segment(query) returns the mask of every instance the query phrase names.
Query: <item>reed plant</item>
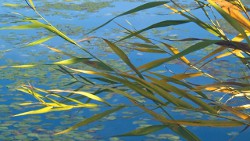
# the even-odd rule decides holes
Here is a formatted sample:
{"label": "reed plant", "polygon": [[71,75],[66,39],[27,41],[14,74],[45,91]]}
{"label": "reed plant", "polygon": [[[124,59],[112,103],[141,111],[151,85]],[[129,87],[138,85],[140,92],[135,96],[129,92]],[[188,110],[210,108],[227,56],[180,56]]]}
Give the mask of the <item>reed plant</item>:
{"label": "reed plant", "polygon": [[[156,131],[168,128],[183,138],[192,141],[201,140],[186,127],[191,126],[228,127],[244,126],[248,127],[250,123],[249,106],[249,75],[239,75],[231,81],[228,79],[221,79],[208,72],[205,66],[214,61],[229,56],[237,58],[241,62],[240,66],[247,70],[244,74],[248,74],[249,67],[248,60],[250,49],[249,45],[250,25],[247,7],[239,0],[194,0],[196,7],[192,9],[185,8],[181,5],[172,0],[168,1],[163,1],[149,2],[127,11],[114,17],[98,27],[89,32],[86,38],[76,41],[69,37],[54,26],[42,16],[36,8],[32,0],[26,0],[27,3],[42,20],[34,19],[30,17],[25,17],[22,22],[27,23],[22,25],[5,27],[0,28],[0,30],[18,30],[38,28],[43,28],[55,35],[49,36],[30,43],[27,45],[32,46],[40,44],[45,44],[46,41],[52,40],[54,36],[58,36],[88,54],[90,58],[75,56],[57,48],[47,45],[48,49],[68,57],[70,59],[53,62],[50,64],[29,64],[10,66],[8,67],[23,68],[35,67],[38,65],[57,65],[59,70],[75,80],[68,83],[73,87],[80,84],[82,87],[71,90],[61,88],[57,89],[47,90],[35,87],[30,84],[20,86],[19,91],[32,95],[37,101],[27,103],[21,103],[21,105],[28,105],[37,104],[38,101],[42,108],[18,114],[13,116],[21,116],[33,114],[42,114],[57,111],[102,107],[108,107],[108,110],[95,114],[76,124],[62,131],[55,133],[55,135],[63,134],[71,131],[77,128],[91,123],[97,121],[110,114],[121,111],[129,105],[137,106],[143,112],[154,118],[161,124],[152,125],[134,130],[117,136],[135,136],[146,135]],[[126,31],[127,36],[121,38],[116,41],[112,41],[107,38],[97,37],[91,36],[91,33],[110,23],[115,19],[141,11],[161,6],[172,11],[170,14],[180,15],[185,19],[181,20],[166,20],[152,24],[145,28],[138,30],[132,30],[118,24],[122,29]],[[179,25],[188,23],[193,23],[212,35],[215,39],[203,38],[193,38],[188,37],[181,39],[153,39],[142,34],[144,32],[153,30],[153,29]],[[81,46],[81,42],[94,40],[93,39],[106,43],[112,50],[123,62],[127,66],[125,70],[121,70],[102,60]],[[134,46],[135,50],[145,53],[158,54],[163,54],[164,58],[159,58],[138,66],[134,65],[133,62],[119,45],[119,43],[125,40]],[[190,70],[179,74],[167,75],[161,73],[156,70],[173,60],[179,60]],[[216,117],[216,119],[177,119],[170,114],[167,108],[171,108],[200,113],[206,117]],[[125,102],[118,105],[107,101],[100,95],[104,93],[114,93],[120,95],[130,103]],[[191,61],[185,56],[212,46],[215,48],[197,61]],[[233,38],[228,36],[217,18],[219,14],[233,29],[237,31]],[[177,42],[188,42],[192,44],[181,51],[175,45],[171,45],[168,41]],[[200,19],[192,13],[192,10],[200,9],[208,20],[206,22]],[[236,107],[227,103],[232,100],[239,97],[245,99],[246,103],[239,103]],[[209,82],[197,83],[192,82],[190,78],[205,78]],[[91,92],[81,88],[85,85],[91,86]],[[137,99],[138,95],[144,98],[144,102]],[[218,99],[210,95],[218,95],[222,96]],[[72,64],[77,64],[82,67],[75,68]],[[87,69],[84,66],[92,67]]]}

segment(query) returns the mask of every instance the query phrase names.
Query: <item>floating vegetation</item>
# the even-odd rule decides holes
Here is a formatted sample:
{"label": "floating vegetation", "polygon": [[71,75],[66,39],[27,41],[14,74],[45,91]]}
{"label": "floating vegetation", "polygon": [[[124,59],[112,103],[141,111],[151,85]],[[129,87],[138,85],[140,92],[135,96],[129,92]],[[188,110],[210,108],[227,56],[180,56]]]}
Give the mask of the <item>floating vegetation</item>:
{"label": "floating vegetation", "polygon": [[80,11],[85,11],[85,10],[89,12],[93,12],[98,10],[102,8],[110,6],[111,3],[109,2],[93,2],[89,1],[91,2],[75,3],[62,3],[64,2],[57,3],[59,2],[55,3],[47,3],[43,6],[49,9],[63,10]]}
{"label": "floating vegetation", "polygon": [[[229,128],[249,125],[249,113],[248,96],[249,78],[248,57],[250,40],[248,38],[249,22],[248,17],[242,14],[247,13],[239,0],[238,5],[225,1],[209,0],[205,2],[201,1],[173,1],[169,2],[159,1],[150,1],[126,12],[116,15],[107,22],[91,31],[86,35],[87,28],[75,23],[80,23],[72,19],[77,18],[81,20],[92,12],[97,12],[97,16],[104,7],[113,7],[114,1],[101,2],[91,1],[62,1],[58,2],[46,1],[38,1],[39,5],[30,0],[26,6],[27,12],[25,16],[18,14],[16,22],[6,22],[6,19],[1,20],[1,24],[13,24],[13,26],[0,27],[1,30],[20,30],[24,28],[33,29],[34,32],[20,31],[20,41],[15,39],[18,32],[13,31],[4,34],[2,39],[8,44],[13,45],[10,49],[3,45],[2,58],[7,58],[1,62],[1,79],[4,84],[2,88],[14,93],[1,94],[1,98],[3,103],[0,108],[4,116],[0,118],[0,124],[1,134],[0,139],[9,140],[95,140],[103,139],[114,140],[122,140],[124,139],[102,134],[112,128],[112,134],[119,134],[121,128],[120,124],[125,125],[123,131],[128,131],[116,136],[143,136],[143,140],[169,140],[173,141],[186,140],[200,140],[191,126],[198,126],[201,130],[203,126],[222,127]],[[170,20],[157,21],[143,25],[138,29],[127,20],[129,27],[117,24],[119,29],[107,30],[111,33],[102,34],[97,30],[118,18],[127,15],[131,19],[138,12],[158,7],[168,9],[166,14],[157,11],[155,15],[164,16],[170,16]],[[23,8],[21,4],[5,3],[4,8],[10,8],[17,11]],[[204,14],[206,20],[201,17],[195,17],[192,13],[196,13],[199,9],[199,14]],[[241,132],[227,132],[228,136],[239,136]],[[194,29],[186,30],[190,23],[197,25]],[[85,37],[93,33],[96,30],[98,37],[93,36]],[[217,23],[224,25],[225,20],[230,24],[222,27]],[[46,20],[39,12],[45,12]],[[50,22],[51,18],[62,20]],[[87,42],[78,42],[84,37]],[[209,32],[202,36],[200,31]],[[196,28],[200,30],[198,34],[194,32]],[[171,19],[171,16],[183,18]],[[132,55],[136,49],[136,57]],[[53,17],[56,13],[61,16]],[[221,16],[224,20],[217,20]],[[31,116],[45,113],[45,115]],[[79,13],[85,13],[81,17]],[[244,99],[239,101],[237,97]],[[113,38],[107,39],[108,35]],[[225,34],[231,32],[229,36]]]}

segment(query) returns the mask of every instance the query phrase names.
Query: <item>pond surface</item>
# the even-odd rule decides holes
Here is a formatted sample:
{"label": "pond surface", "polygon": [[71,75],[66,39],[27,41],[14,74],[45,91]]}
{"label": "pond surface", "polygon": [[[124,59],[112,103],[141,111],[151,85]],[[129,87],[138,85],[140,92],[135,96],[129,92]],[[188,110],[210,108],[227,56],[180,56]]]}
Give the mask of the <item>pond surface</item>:
{"label": "pond surface", "polygon": [[[127,132],[139,127],[143,127],[157,123],[153,118],[143,113],[137,107],[129,107],[122,111],[108,116],[102,120],[77,129],[66,134],[54,136],[53,134],[79,122],[84,119],[90,116],[90,113],[103,111],[105,107],[88,110],[75,110],[64,112],[57,112],[40,115],[36,115],[16,117],[12,117],[13,115],[33,109],[38,107],[26,106],[21,106],[18,104],[29,101],[34,101],[35,99],[29,95],[16,91],[16,88],[24,84],[31,84],[37,87],[47,89],[72,88],[66,84],[72,81],[72,78],[61,73],[56,66],[45,66],[41,65],[34,68],[21,69],[15,68],[11,68],[1,69],[0,78],[0,140],[39,140],[43,141],[58,140],[66,140],[93,141],[97,140],[118,141],[122,140],[149,141],[162,140],[178,141],[185,140],[168,129],[165,129],[145,136],[133,137],[111,137],[113,136]],[[49,21],[59,29],[75,40],[79,40],[86,37],[87,32],[115,16],[150,0],[131,0],[130,1],[118,0],[114,1],[110,0],[63,0],[59,1],[43,0],[34,1],[38,11]],[[34,63],[44,64],[67,59],[66,57],[57,53],[53,52],[46,47],[41,45],[28,47],[24,45],[51,34],[42,29],[36,29],[34,30],[4,30],[0,31],[0,66]],[[123,30],[116,22],[130,29],[142,29],[156,22],[164,20],[166,17],[159,15],[167,15],[167,19],[184,19],[180,16],[168,15],[171,12],[163,7],[159,7],[141,12],[121,18],[119,18],[88,36],[94,36],[103,37],[113,40],[125,35]],[[187,127],[204,141],[221,141],[228,140],[234,136],[239,134],[235,140],[242,141],[247,140],[250,136],[250,130],[239,133],[245,127],[229,128],[195,127]],[[34,18],[38,18],[34,12],[26,5],[25,1],[13,0],[11,2],[6,0],[1,0],[0,17],[0,27],[15,25],[15,22],[24,18],[20,14]],[[158,39],[167,38],[174,39],[186,37],[213,38],[213,36],[198,28],[193,24],[186,24],[180,26],[170,27],[162,29],[156,29],[149,32],[143,33],[143,35]],[[236,65],[238,60],[229,57],[222,60],[216,61],[206,66],[210,72],[222,79],[226,79],[227,74],[237,75],[239,71],[245,71]],[[125,65],[117,60],[117,58],[107,46],[103,42],[97,41],[91,41],[90,43],[84,42],[81,44],[92,53],[120,69],[125,69]],[[157,58],[163,57],[165,55],[153,55],[133,50],[133,47],[125,41],[119,44],[128,53],[130,58],[136,66]],[[51,40],[47,41],[46,44],[77,56],[83,56],[88,57],[87,54],[67,43],[59,37],[56,37]],[[173,61],[164,67],[157,69],[168,76],[168,69],[177,74],[185,71],[188,67],[184,66],[178,61]],[[118,103],[124,100],[119,96],[112,93],[105,95],[105,99],[114,103]],[[195,117],[202,119],[206,118],[202,114],[183,111],[182,116],[188,119]],[[209,48],[204,51],[196,52],[197,57],[189,56],[191,60],[196,60],[200,56],[204,55],[208,51],[213,49]],[[194,82],[202,84],[212,80],[202,79],[193,79]],[[189,44],[175,43],[181,51]],[[173,109],[169,108],[170,113],[175,117],[178,109]],[[179,1],[189,6],[193,4],[191,1]],[[235,32],[229,28],[228,32]],[[224,69],[216,71],[219,67]],[[200,11],[194,11],[198,15]],[[230,69],[223,67],[230,66]],[[17,12],[21,14],[13,13]]]}

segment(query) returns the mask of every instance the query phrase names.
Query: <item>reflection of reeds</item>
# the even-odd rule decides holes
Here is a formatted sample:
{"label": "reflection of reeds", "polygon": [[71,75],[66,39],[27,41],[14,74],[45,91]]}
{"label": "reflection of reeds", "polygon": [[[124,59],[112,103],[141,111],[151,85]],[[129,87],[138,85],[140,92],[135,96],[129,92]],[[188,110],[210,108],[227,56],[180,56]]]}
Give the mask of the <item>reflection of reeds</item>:
{"label": "reflection of reeds", "polygon": [[[62,111],[77,108],[116,107],[114,108],[92,116],[67,129],[55,134],[60,134],[68,132],[79,127],[101,119],[105,116],[120,110],[125,106],[118,106],[107,102],[98,95],[104,93],[115,93],[120,95],[127,99],[134,105],[161,123],[161,125],[155,125],[138,129],[118,136],[128,136],[145,135],[165,128],[166,127],[184,138],[188,140],[200,140],[197,136],[183,126],[201,126],[224,127],[230,127],[246,125],[249,126],[250,116],[243,111],[250,108],[245,103],[239,104],[236,108],[223,103],[223,97],[217,99],[212,96],[208,96],[205,92],[209,92],[210,95],[225,94],[233,97],[237,96],[246,97],[246,101],[249,101],[248,94],[249,83],[237,82],[229,82],[221,80],[206,71],[204,66],[215,60],[228,56],[234,56],[241,60],[243,67],[248,67],[248,58],[244,57],[249,54],[249,32],[250,22],[242,13],[247,14],[242,3],[238,0],[239,7],[224,0],[208,0],[208,3],[197,1],[205,16],[210,20],[212,24],[205,23],[188,11],[172,1],[175,6],[173,7],[166,2],[150,2],[132,9],[117,16],[100,26],[94,29],[90,32],[97,30],[119,17],[162,5],[171,10],[176,14],[182,15],[187,20],[168,20],[156,23],[137,31],[132,31],[120,25],[120,27],[124,29],[128,32],[127,36],[119,40],[118,42],[134,37],[144,43],[139,43],[131,39],[132,44],[137,51],[148,53],[158,53],[167,55],[172,54],[170,57],[160,58],[149,62],[138,67],[134,65],[130,59],[119,46],[107,39],[101,38],[127,66],[127,70],[121,70],[113,67],[112,64],[107,63],[89,52],[78,43],[63,33],[53,26],[37,12],[35,6],[31,0],[26,3],[48,24],[44,24],[30,17],[23,21],[31,24],[0,28],[2,29],[15,29],[44,28],[67,41],[80,48],[89,54],[92,58],[77,57],[52,47],[47,47],[53,51],[72,58],[48,64],[26,65],[11,66],[11,67],[20,68],[34,67],[38,65],[59,65],[59,70],[75,79],[67,85],[83,85],[78,89],[70,90],[45,90],[33,87],[22,86],[19,90],[33,96],[39,101],[43,108],[15,115],[18,116],[32,114],[38,114],[56,111]],[[156,28],[179,25],[189,22],[193,22],[208,32],[221,40],[214,40],[194,38],[181,39],[175,41],[195,41],[195,43],[184,50],[180,51],[175,47],[165,42],[165,40],[156,41],[141,35],[142,32]],[[195,72],[190,73],[184,73],[168,76],[152,71],[163,64],[175,59],[180,59],[184,64]],[[221,120],[175,120],[166,109],[170,105],[178,109],[182,109],[191,112],[197,112],[202,114],[216,117]],[[217,10],[228,23],[240,33],[231,40],[225,35],[219,24],[208,12],[211,7]],[[220,46],[195,64],[184,56],[212,45]],[[205,77],[216,82],[213,84],[198,84],[188,80],[196,77]],[[92,67],[92,70],[77,69],[66,65],[70,65],[78,63]],[[154,106],[148,107],[131,94],[135,93],[143,97],[146,102],[153,103]],[[28,46],[41,44],[55,36],[49,36],[28,44]],[[91,89],[92,93],[80,90],[84,85],[88,85]],[[231,118],[219,111],[226,111],[232,115]],[[212,57],[213,58],[199,67],[197,65]],[[88,41],[95,37],[89,37],[78,41]],[[35,103],[22,103],[22,105],[29,105]],[[248,43],[242,43],[244,39]],[[162,44],[160,45],[156,44],[155,42]],[[248,76],[239,76],[245,78]]]}

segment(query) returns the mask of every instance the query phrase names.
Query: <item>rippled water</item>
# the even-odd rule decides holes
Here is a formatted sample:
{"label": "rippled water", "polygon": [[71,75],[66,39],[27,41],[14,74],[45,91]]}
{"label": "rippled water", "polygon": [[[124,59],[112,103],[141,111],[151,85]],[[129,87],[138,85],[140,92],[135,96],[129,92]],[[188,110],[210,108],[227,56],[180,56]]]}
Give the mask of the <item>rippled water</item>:
{"label": "rippled water", "polygon": [[[142,113],[136,107],[130,107],[123,111],[106,117],[102,122],[98,122],[82,127],[67,134],[55,136],[52,134],[57,131],[62,130],[88,117],[90,113],[103,111],[105,107],[99,109],[89,110],[75,110],[64,112],[58,112],[41,115],[37,115],[18,117],[11,117],[12,115],[33,109],[35,107],[22,107],[17,105],[25,101],[30,101],[35,100],[31,97],[15,90],[20,85],[30,83],[35,86],[48,89],[59,88],[70,88],[64,85],[71,81],[70,77],[64,76],[56,70],[56,66],[40,66],[32,69],[19,69],[9,68],[0,70],[0,85],[1,89],[0,94],[0,140],[82,140],[90,141],[101,140],[109,140],[113,141],[124,140],[145,140],[149,141],[160,140],[166,140],[175,141],[184,140],[168,129],[162,130],[146,136],[117,138],[111,136],[127,132],[136,128],[154,124],[158,124],[155,120]],[[67,0],[64,1],[38,0],[35,3],[38,10],[50,22],[75,40],[79,40],[85,37],[87,32],[115,16],[146,1],[125,1],[121,0],[115,1],[101,0],[103,1],[93,0],[89,1],[79,0],[75,1]],[[65,57],[49,50],[45,46],[24,47],[28,43],[34,41],[42,37],[46,37],[49,33],[42,29],[34,29],[36,30],[14,31],[8,30],[0,31],[0,66],[29,63],[33,62],[42,63],[48,63],[65,59]],[[140,29],[154,23],[165,19],[162,15],[170,13],[161,6],[160,8],[152,9],[122,18],[117,19],[113,22],[91,34],[91,36],[97,36],[112,39],[125,35],[115,22],[130,28]],[[34,12],[28,7],[24,1],[15,0],[9,1],[5,0],[1,0],[0,17],[0,27],[11,25],[17,25],[16,21],[20,20],[24,17],[12,12],[17,12],[26,16],[37,18]],[[150,32],[144,33],[153,38],[161,38],[166,37],[175,39],[184,37],[188,35],[191,37],[203,37],[212,38],[212,36],[202,31],[192,24],[166,28]],[[212,140],[217,141],[227,140],[244,128],[235,128],[188,127],[192,131],[203,140],[210,141]],[[83,43],[83,46],[104,60],[108,60],[116,66],[122,68],[123,65],[115,62],[116,58],[106,46],[99,42]],[[77,56],[82,56],[86,54],[57,37],[45,43],[50,45],[75,54]],[[153,56],[129,49],[126,49],[130,57],[136,65],[142,64],[152,59],[161,57],[160,55]],[[178,64],[178,62],[174,62],[166,67],[177,73],[183,71],[183,66]],[[114,94],[108,94],[104,98],[114,103],[118,103],[124,99]],[[197,117],[198,118],[205,118],[198,114],[191,114],[183,110],[183,116],[187,118]],[[245,131],[236,140],[244,140],[250,137],[250,131]],[[236,60],[229,59],[220,63],[226,66]],[[181,17],[168,15],[168,19],[182,19]],[[237,73],[236,66],[232,66],[232,73]],[[169,111],[175,116],[176,110],[170,108]],[[165,67],[157,71],[167,72]],[[199,80],[193,80],[202,83],[205,79]],[[9,3],[18,4],[17,6],[9,5]],[[128,45],[124,42],[121,46]],[[194,11],[196,15],[200,11]],[[204,52],[198,52],[201,56]],[[183,48],[186,45],[179,45]],[[211,72],[214,71],[211,67]],[[133,27],[129,24],[132,23]]]}

